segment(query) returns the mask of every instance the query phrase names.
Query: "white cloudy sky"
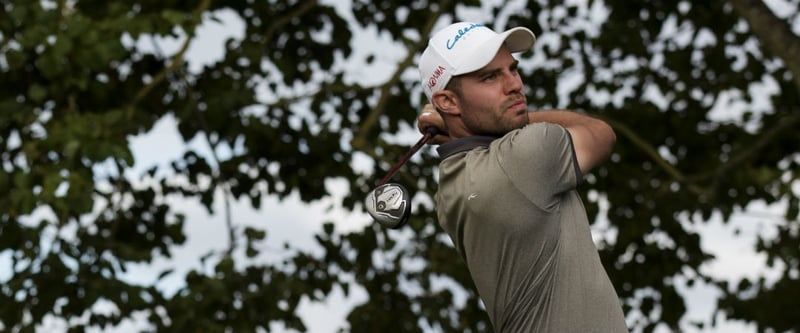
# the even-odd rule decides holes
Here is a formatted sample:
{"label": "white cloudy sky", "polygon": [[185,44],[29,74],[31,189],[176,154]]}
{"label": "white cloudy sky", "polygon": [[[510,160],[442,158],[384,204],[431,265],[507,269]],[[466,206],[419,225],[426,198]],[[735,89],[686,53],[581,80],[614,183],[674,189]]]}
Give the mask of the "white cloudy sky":
{"label": "white cloudy sky", "polygon": [[[247,202],[234,202],[232,210],[237,226],[253,225],[268,229],[268,241],[261,260],[275,260],[283,255],[281,244],[288,241],[295,247],[315,251],[312,234],[320,230],[322,223],[333,219],[337,220],[337,230],[358,230],[371,221],[365,213],[345,211],[337,206],[346,185],[333,181],[326,184],[333,197],[311,205],[303,203],[295,196],[283,201],[265,197],[260,211],[254,211]],[[752,277],[769,270],[765,266],[765,258],[752,250],[757,236],[775,233],[775,225],[780,219],[781,204],[770,206],[755,203],[741,212],[728,224],[724,224],[718,215],[705,224],[694,224],[688,227],[701,233],[703,248],[717,257],[715,261],[702,267],[705,273],[735,281],[743,277]],[[211,269],[200,266],[199,257],[213,250],[223,250],[227,245],[227,241],[224,217],[219,214],[211,216],[196,202],[173,200],[174,209],[187,212],[187,243],[175,249],[171,260],[159,259],[153,266],[132,266],[127,278],[140,283],[152,283],[159,272],[167,268],[175,268],[177,272],[158,285],[169,293],[182,285],[180,279],[188,269]],[[175,127],[175,120],[168,117],[158,122],[151,132],[133,139],[132,147],[136,160],[136,174],[153,165],[166,165],[171,161],[179,158],[188,147],[202,152],[209,150],[202,141],[183,142]],[[197,35],[203,37],[193,43],[188,53],[191,69],[196,70],[222,56],[224,41],[228,38],[242,38],[243,24],[230,12],[215,13],[222,23],[207,20]],[[302,312],[311,333],[332,333],[342,326],[349,307],[365,298],[363,291],[355,290],[347,298],[337,289],[325,304],[302,305]],[[689,313],[684,320],[683,329],[687,332],[755,332],[755,326],[717,319],[723,323],[716,328],[700,330],[687,324],[691,322],[710,322],[716,296],[713,289],[701,285],[682,289],[687,300]],[[372,31],[355,29],[360,47],[381,50],[397,48],[384,41]],[[372,79],[379,83],[387,77],[381,78],[380,72],[357,61],[341,64],[354,77],[361,77],[358,72],[369,72]],[[373,65],[394,67],[404,55],[400,48],[398,52],[381,52]],[[167,54],[175,51],[179,41],[171,40],[159,40],[160,48]],[[41,331],[56,332],[64,326],[58,320],[49,320],[41,327]],[[460,13],[465,20],[481,20],[486,14],[479,11],[465,11]],[[113,331],[132,331],[143,324],[135,321],[130,321]],[[413,144],[416,134],[409,129],[409,135],[400,139]],[[596,225],[596,237],[604,237],[603,223]],[[514,11],[516,1],[507,6],[502,16]],[[345,10],[348,1],[328,0],[336,3]],[[8,258],[0,255],[0,267],[7,266]],[[217,212],[223,211],[222,200],[216,200]],[[146,47],[151,40],[139,40],[140,45]],[[356,50],[355,60],[365,50]],[[281,332],[281,327],[274,327],[274,331]],[[0,271],[0,281],[5,280]]]}

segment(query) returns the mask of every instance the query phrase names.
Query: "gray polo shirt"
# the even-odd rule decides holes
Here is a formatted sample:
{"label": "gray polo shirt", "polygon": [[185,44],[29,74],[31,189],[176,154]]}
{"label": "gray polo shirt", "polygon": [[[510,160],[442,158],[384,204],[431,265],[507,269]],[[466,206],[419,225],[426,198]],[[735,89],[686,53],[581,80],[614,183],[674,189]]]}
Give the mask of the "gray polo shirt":
{"label": "gray polo shirt", "polygon": [[464,258],[496,332],[628,332],[618,297],[601,262],[591,234],[584,206],[575,188],[582,181],[569,134],[562,126],[546,123],[535,123],[509,133],[501,138],[483,137],[468,137],[440,145],[440,184],[436,197],[439,222]]}

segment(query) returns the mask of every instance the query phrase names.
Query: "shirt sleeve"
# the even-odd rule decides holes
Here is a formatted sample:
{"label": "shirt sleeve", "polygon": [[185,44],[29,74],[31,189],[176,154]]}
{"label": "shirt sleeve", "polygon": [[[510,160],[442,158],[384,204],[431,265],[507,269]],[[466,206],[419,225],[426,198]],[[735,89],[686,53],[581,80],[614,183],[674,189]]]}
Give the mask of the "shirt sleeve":
{"label": "shirt sleeve", "polygon": [[576,188],[581,179],[581,173],[577,163],[570,135],[568,131],[561,126],[549,123],[534,123],[510,133],[497,141],[497,159],[500,166],[510,180],[519,191],[535,204],[546,211],[551,211],[557,207],[560,194]]}

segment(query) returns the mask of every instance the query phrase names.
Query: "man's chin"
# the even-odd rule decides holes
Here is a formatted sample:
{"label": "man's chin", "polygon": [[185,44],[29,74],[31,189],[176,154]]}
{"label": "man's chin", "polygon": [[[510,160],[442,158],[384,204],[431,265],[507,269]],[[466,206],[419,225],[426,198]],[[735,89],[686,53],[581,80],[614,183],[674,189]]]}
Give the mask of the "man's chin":
{"label": "man's chin", "polygon": [[519,122],[519,126],[520,128],[526,126],[529,122],[529,113],[527,112],[528,111],[524,109],[520,111],[518,111],[517,115],[520,119]]}

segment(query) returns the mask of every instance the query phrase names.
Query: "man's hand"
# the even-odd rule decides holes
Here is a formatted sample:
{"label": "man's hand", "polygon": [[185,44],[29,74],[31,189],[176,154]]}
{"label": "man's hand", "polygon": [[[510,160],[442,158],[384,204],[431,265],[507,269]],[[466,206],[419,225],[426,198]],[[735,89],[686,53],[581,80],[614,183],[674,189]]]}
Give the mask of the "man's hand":
{"label": "man's hand", "polygon": [[440,133],[427,142],[430,144],[442,144],[452,140],[447,131],[447,129],[443,119],[437,110],[430,104],[426,104],[418,118],[418,129],[421,134],[426,134],[425,128],[434,127],[438,129]]}

